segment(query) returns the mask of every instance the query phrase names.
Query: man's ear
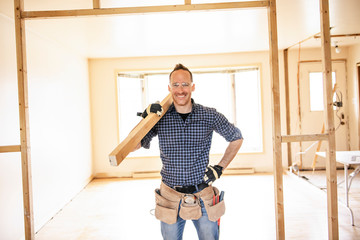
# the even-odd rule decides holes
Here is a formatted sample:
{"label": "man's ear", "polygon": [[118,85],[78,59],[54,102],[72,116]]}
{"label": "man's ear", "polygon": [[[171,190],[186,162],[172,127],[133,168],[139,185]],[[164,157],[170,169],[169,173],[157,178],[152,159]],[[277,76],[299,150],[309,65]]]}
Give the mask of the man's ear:
{"label": "man's ear", "polygon": [[168,85],[168,91],[171,92],[170,85]]}
{"label": "man's ear", "polygon": [[193,92],[195,89],[195,84],[193,82],[191,91]]}

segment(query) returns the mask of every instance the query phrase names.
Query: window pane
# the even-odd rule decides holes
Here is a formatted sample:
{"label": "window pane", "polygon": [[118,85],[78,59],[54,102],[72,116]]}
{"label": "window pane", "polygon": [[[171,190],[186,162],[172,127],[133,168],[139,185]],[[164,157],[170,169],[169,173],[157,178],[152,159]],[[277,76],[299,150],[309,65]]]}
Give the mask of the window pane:
{"label": "window pane", "polygon": [[147,96],[147,104],[153,103],[157,101],[161,102],[169,93],[168,89],[169,79],[169,75],[167,74],[158,74],[154,75],[149,75],[145,78],[147,78],[147,89],[148,87]]}
{"label": "window pane", "polygon": [[263,152],[262,127],[261,95],[259,74],[259,70],[251,70],[249,71],[243,71],[235,73],[235,83],[236,105],[236,117],[237,125],[242,132],[243,136],[245,140],[241,148],[241,152]]}
{"label": "window pane", "polygon": [[[324,94],[323,85],[323,76],[322,72],[310,72],[309,75],[310,96],[310,111],[323,111],[324,109],[324,101],[323,96],[324,98],[323,92]],[[332,88],[336,82],[336,76],[335,72],[332,72]],[[332,101],[336,101],[336,97],[334,96]]]}
{"label": "window pane", "polygon": [[122,77],[118,77],[118,95],[119,117],[119,126],[120,142],[130,133],[130,131],[134,128],[135,124],[141,120],[136,113],[142,109],[143,109],[142,105],[142,101],[141,90],[142,79],[138,78]]}

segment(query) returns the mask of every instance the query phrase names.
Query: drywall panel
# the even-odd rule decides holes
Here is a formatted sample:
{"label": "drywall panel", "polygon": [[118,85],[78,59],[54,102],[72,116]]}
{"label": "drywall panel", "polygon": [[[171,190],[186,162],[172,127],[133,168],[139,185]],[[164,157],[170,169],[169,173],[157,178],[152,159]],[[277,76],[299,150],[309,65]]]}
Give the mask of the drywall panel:
{"label": "drywall panel", "polygon": [[[27,29],[27,51],[29,95],[31,151],[35,226],[36,232],[49,220],[89,182],[92,176],[92,169],[89,92],[87,60],[43,36],[36,33],[36,29]],[[0,72],[1,76],[0,85],[0,145],[15,145],[20,144],[18,107],[14,21],[0,12]],[[0,239],[17,240],[23,236],[24,230],[23,216],[21,162],[20,153],[0,153],[0,217]]]}

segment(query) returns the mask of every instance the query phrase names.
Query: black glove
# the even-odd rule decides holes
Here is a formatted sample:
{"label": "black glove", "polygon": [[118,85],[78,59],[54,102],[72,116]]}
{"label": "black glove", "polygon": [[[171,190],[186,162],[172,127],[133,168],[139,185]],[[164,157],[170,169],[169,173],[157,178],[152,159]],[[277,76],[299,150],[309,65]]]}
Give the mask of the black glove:
{"label": "black glove", "polygon": [[203,180],[204,178],[205,183],[211,184],[216,180],[222,175],[223,167],[222,167],[218,165],[213,165],[215,166],[208,166],[206,169],[205,174]]}
{"label": "black glove", "polygon": [[142,117],[145,118],[147,117],[149,113],[155,113],[159,116],[161,116],[161,115],[163,111],[163,110],[162,106],[158,103],[154,103],[152,104],[151,104],[146,108],[142,114],[138,114]]}

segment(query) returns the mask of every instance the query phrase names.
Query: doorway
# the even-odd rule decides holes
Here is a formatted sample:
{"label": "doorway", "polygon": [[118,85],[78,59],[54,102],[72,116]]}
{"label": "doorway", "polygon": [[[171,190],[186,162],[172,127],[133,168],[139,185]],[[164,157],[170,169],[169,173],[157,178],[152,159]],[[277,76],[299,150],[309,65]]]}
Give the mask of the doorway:
{"label": "doorway", "polygon": [[[300,134],[315,134],[325,131],[323,129],[325,121],[324,109],[322,63],[313,61],[315,62],[302,62],[300,68],[300,81],[299,85],[300,97],[300,113],[301,115]],[[335,129],[336,147],[336,151],[341,151],[350,150],[349,140],[349,131],[347,103],[347,93],[346,64],[345,60],[332,61],[333,100],[334,118]],[[301,158],[301,163],[302,169],[321,169],[325,168],[325,159],[316,157],[316,151],[326,151],[327,146],[326,142],[317,141],[315,142],[302,142],[300,151],[295,154],[295,158]]]}

